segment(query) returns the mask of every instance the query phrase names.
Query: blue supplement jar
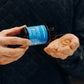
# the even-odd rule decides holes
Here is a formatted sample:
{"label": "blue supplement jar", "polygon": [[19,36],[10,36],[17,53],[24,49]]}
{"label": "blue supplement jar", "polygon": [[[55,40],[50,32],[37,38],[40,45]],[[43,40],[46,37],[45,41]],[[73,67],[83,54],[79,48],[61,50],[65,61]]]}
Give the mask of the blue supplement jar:
{"label": "blue supplement jar", "polygon": [[50,28],[46,27],[48,26],[43,25],[39,25],[37,26],[32,26],[24,28],[21,30],[21,37],[26,38],[30,40],[31,40],[32,43],[31,46],[37,45],[46,44],[50,42],[52,40],[56,38],[56,33],[54,32],[56,32],[54,27]]}

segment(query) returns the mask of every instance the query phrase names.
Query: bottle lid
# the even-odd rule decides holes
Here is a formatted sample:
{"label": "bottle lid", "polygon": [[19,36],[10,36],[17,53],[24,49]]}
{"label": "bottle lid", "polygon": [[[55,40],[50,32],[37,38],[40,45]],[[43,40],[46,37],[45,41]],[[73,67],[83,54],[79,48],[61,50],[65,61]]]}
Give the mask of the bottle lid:
{"label": "bottle lid", "polygon": [[25,38],[29,38],[28,32],[26,28],[23,28],[21,31],[21,37]]}

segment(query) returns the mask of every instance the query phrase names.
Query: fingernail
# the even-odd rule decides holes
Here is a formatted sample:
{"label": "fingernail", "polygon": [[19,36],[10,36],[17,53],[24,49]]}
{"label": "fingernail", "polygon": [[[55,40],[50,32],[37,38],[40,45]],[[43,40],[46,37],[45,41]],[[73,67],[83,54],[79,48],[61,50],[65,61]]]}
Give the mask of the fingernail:
{"label": "fingernail", "polygon": [[27,25],[24,25],[22,26],[27,27]]}
{"label": "fingernail", "polygon": [[27,27],[27,25],[22,25],[24,26],[19,26],[22,27]]}

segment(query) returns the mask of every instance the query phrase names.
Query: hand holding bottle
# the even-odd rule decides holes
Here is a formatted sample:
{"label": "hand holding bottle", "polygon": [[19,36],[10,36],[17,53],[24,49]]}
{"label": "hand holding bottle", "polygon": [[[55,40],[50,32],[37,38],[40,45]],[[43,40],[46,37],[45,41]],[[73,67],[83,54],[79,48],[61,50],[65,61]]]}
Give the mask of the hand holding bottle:
{"label": "hand holding bottle", "polygon": [[[13,35],[20,34],[20,31],[27,26],[25,24],[24,26],[18,27],[13,28],[1,31],[0,34],[0,65],[4,65],[15,61],[22,57],[28,48],[28,47],[31,43],[32,42],[28,39],[20,38],[21,37],[16,37]],[[9,45],[22,45],[20,47],[16,48],[12,48],[6,47]]]}
{"label": "hand holding bottle", "polygon": [[79,41],[78,37],[74,35],[69,33],[70,34],[66,34],[61,37],[60,38],[53,41],[45,48],[44,49],[45,52],[49,55],[50,55],[55,58],[59,58],[64,60],[65,59],[69,56],[72,56],[75,51],[76,51],[79,46]]}

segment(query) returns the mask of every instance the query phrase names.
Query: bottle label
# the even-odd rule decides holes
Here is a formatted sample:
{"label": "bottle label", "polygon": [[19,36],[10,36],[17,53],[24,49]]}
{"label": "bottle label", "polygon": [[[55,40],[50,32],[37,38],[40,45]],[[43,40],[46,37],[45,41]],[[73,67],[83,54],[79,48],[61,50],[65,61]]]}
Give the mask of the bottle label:
{"label": "bottle label", "polygon": [[45,44],[48,40],[48,33],[46,28],[45,25],[41,25],[37,26],[33,26],[27,27],[26,28],[28,31],[29,35],[29,39],[30,39],[32,43],[31,46],[36,45]]}

